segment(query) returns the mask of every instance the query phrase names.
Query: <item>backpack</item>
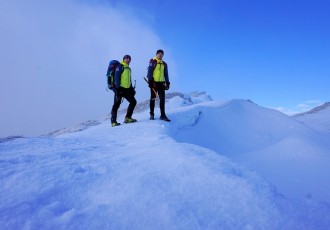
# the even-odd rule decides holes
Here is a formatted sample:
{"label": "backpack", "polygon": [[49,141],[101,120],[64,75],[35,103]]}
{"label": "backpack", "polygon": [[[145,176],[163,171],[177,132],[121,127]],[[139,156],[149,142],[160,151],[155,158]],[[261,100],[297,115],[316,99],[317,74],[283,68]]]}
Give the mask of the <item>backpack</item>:
{"label": "backpack", "polygon": [[106,76],[107,76],[107,80],[108,88],[111,89],[115,88],[114,75],[116,68],[120,63],[118,60],[111,60],[109,63],[109,64]]}

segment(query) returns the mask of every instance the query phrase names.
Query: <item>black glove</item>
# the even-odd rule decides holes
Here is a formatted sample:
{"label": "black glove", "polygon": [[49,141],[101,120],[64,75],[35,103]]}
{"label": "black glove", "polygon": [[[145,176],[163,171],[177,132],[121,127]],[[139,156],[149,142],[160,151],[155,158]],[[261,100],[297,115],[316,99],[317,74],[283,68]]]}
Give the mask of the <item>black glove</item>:
{"label": "black glove", "polygon": [[169,90],[170,86],[170,82],[166,82],[165,89],[165,90]]}
{"label": "black glove", "polygon": [[153,81],[152,79],[148,81],[148,84],[150,88],[155,88],[155,86],[154,79]]}
{"label": "black glove", "polygon": [[136,93],[135,88],[131,87],[130,88],[130,92],[134,97]]}
{"label": "black glove", "polygon": [[108,88],[111,90],[115,89],[116,88],[114,84],[108,84]]}

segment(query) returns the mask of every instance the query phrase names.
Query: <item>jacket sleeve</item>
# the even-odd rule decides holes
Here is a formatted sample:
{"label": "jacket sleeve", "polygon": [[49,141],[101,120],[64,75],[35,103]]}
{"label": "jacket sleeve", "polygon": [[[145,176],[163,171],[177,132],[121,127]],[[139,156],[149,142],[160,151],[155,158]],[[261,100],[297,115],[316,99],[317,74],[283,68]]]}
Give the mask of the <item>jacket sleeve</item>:
{"label": "jacket sleeve", "polygon": [[167,82],[169,82],[168,69],[168,67],[166,63],[164,61],[165,65],[163,66],[165,66],[164,71],[164,75],[166,83]]}
{"label": "jacket sleeve", "polygon": [[110,76],[111,68],[111,64],[109,63],[106,75],[107,76],[109,77]]}
{"label": "jacket sleeve", "polygon": [[119,64],[116,69],[115,72],[114,79],[116,88],[119,88],[120,86],[120,82],[121,76],[123,72],[123,65],[121,64]]}
{"label": "jacket sleeve", "polygon": [[111,76],[106,75],[107,77],[107,85],[110,86],[111,84]]}
{"label": "jacket sleeve", "polygon": [[149,62],[148,71],[147,76],[148,80],[153,80],[153,72],[155,68],[155,63],[156,63],[152,58]]}

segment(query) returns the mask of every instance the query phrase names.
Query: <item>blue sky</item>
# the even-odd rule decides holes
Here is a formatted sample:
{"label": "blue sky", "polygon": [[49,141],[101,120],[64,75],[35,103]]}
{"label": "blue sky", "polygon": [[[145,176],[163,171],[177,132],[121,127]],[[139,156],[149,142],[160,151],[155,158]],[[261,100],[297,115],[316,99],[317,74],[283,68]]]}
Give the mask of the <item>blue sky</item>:
{"label": "blue sky", "polygon": [[1,0],[0,5],[0,27],[1,31],[0,44],[0,64],[2,71],[0,82],[1,129],[0,136],[13,135],[35,135],[51,131],[91,119],[99,119],[111,111],[113,95],[105,90],[105,74],[107,65],[110,59],[120,59],[126,54],[130,54],[132,58],[131,66],[137,86],[137,101],[145,100],[148,96],[148,89],[142,78],[145,74],[149,59],[154,57],[156,50],[162,48],[165,52],[164,60],[168,63],[171,82],[171,91],[189,92],[198,90],[208,92],[215,100],[240,99],[249,99],[264,107],[276,108],[287,113],[301,112],[330,100],[328,91],[330,66],[330,46],[329,31],[330,17],[327,11],[329,4],[325,1],[224,1],[208,0],[201,2],[188,1],[128,0],[113,1],[107,0],[43,0],[19,0],[5,1]]}
{"label": "blue sky", "polygon": [[182,1],[175,2],[167,1],[151,1],[147,4],[137,3],[134,7],[147,6],[146,11],[155,17],[152,25],[170,50],[177,67],[177,84],[184,90],[206,89],[215,99],[232,98],[245,98],[250,99],[263,106],[270,107],[282,107],[288,110],[299,110],[298,105],[304,103],[312,103],[312,105],[329,101],[330,49],[330,31],[327,27],[330,23],[330,17],[327,11],[330,4],[326,1],[242,1],[218,1],[207,0],[202,2]]}

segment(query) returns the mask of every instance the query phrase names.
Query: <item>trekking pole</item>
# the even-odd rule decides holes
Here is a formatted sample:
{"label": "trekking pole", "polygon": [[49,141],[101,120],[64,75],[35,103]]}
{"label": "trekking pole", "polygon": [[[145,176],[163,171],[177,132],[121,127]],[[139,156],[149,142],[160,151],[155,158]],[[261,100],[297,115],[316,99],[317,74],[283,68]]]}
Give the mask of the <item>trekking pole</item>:
{"label": "trekking pole", "polygon": [[[154,88],[150,88],[152,89],[154,93],[156,98],[158,97],[158,95]],[[148,79],[147,81],[146,77],[144,77],[144,79],[149,85]]]}

